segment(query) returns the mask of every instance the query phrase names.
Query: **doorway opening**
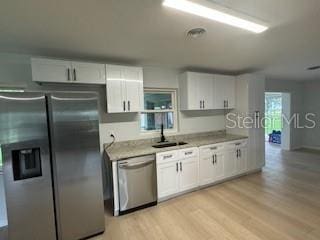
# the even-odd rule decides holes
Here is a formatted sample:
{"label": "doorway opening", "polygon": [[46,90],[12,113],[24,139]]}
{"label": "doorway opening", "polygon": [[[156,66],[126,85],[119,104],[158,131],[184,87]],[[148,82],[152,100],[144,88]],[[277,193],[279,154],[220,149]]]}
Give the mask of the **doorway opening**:
{"label": "doorway opening", "polygon": [[278,92],[265,92],[265,134],[266,144],[267,150],[271,146],[280,148],[284,150],[291,150],[290,143],[290,124],[283,119],[289,119],[291,114],[291,97],[290,93]]}

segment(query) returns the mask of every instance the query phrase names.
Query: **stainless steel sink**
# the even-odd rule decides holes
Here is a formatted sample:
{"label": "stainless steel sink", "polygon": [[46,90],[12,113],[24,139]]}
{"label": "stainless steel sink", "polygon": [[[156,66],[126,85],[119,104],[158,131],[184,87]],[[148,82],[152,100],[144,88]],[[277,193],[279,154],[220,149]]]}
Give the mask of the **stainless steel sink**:
{"label": "stainless steel sink", "polygon": [[152,147],[157,148],[163,148],[177,146],[184,145],[188,144],[185,142],[167,142],[163,143],[160,143],[152,146]]}

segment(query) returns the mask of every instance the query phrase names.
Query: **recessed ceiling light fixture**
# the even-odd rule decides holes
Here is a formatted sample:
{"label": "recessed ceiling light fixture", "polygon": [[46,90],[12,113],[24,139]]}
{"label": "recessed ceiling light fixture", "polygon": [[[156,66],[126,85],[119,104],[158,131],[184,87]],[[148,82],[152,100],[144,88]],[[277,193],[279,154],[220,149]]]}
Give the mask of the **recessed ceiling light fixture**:
{"label": "recessed ceiling light fixture", "polygon": [[187,32],[187,36],[192,38],[195,39],[202,37],[206,32],[207,31],[203,28],[196,28],[192,29]]}
{"label": "recessed ceiling light fixture", "polygon": [[268,28],[267,26],[243,19],[244,18],[237,17],[233,14],[229,14],[225,11],[220,11],[220,7],[216,9],[205,6],[191,1],[185,0],[164,0],[163,4],[164,6],[172,8],[185,12],[199,16],[226,24],[243,29],[256,33],[261,33],[267,30]]}

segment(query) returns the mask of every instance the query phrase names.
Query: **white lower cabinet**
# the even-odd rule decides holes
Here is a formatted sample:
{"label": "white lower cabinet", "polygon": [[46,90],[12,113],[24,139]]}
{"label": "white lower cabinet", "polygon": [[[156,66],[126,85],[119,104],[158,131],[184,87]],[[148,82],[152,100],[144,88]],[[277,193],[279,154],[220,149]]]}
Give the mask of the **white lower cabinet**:
{"label": "white lower cabinet", "polygon": [[[181,159],[179,163],[180,177],[179,188],[180,192],[186,191],[194,188],[198,187],[199,183],[199,157],[198,150],[199,149],[195,148],[194,149],[184,150],[180,151],[180,153]],[[184,154],[187,154],[190,153],[190,156]]]}
{"label": "white lower cabinet", "polygon": [[219,144],[221,145],[212,145],[208,146],[200,147],[200,164],[199,162],[200,168],[199,180],[201,186],[211,184],[224,178],[224,167],[225,157],[223,151],[224,147],[223,144]]}
{"label": "white lower cabinet", "polygon": [[226,161],[225,160],[224,177],[227,178],[237,175],[237,163],[236,150],[234,146],[233,148],[229,148],[224,152]]}
{"label": "white lower cabinet", "polygon": [[241,140],[243,141],[238,141],[230,143],[227,143],[225,149],[225,160],[224,177],[227,178],[246,173],[248,170],[247,161],[248,155],[247,144],[247,140]]}
{"label": "white lower cabinet", "polygon": [[198,175],[199,157],[199,153],[198,148],[192,148],[188,149],[174,151],[162,153],[157,154],[157,173],[158,195],[158,199],[163,199],[173,195],[193,189],[198,187],[199,178]]}
{"label": "white lower cabinet", "polygon": [[213,156],[209,155],[204,155],[206,156],[201,155],[200,162],[200,171],[199,178],[200,186],[206,185],[210,184],[214,182],[214,169]]}
{"label": "white lower cabinet", "polygon": [[246,146],[242,146],[236,149],[237,153],[237,174],[242,174],[248,171],[247,160],[247,155],[248,157],[247,151],[248,151]]}
{"label": "white lower cabinet", "polygon": [[225,165],[224,167],[225,161],[225,156],[223,152],[215,152],[215,156],[214,173],[214,177],[215,181],[219,181],[223,179],[224,179],[224,171]]}
{"label": "white lower cabinet", "polygon": [[179,173],[177,169],[178,167],[178,162],[176,161],[172,161],[174,162],[170,162],[161,164],[157,164],[157,174],[158,194],[158,198],[161,198],[175,194],[179,191]]}
{"label": "white lower cabinet", "polygon": [[247,146],[247,140],[239,140],[239,141],[203,146],[199,147],[160,153],[157,154],[157,170],[158,192],[158,199],[160,201],[198,187],[212,184],[239,175],[244,174],[249,170],[247,160],[248,153]]}

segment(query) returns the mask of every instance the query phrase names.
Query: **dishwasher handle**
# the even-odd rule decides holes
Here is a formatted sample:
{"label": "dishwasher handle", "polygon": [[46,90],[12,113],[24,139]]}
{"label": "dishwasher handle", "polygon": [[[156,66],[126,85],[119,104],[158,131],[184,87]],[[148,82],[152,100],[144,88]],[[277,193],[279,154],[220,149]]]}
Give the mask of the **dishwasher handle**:
{"label": "dishwasher handle", "polygon": [[135,169],[139,168],[144,167],[153,163],[154,163],[155,160],[150,160],[152,161],[148,160],[150,161],[146,161],[135,163],[123,163],[119,164],[119,166],[118,167],[122,169]]}

